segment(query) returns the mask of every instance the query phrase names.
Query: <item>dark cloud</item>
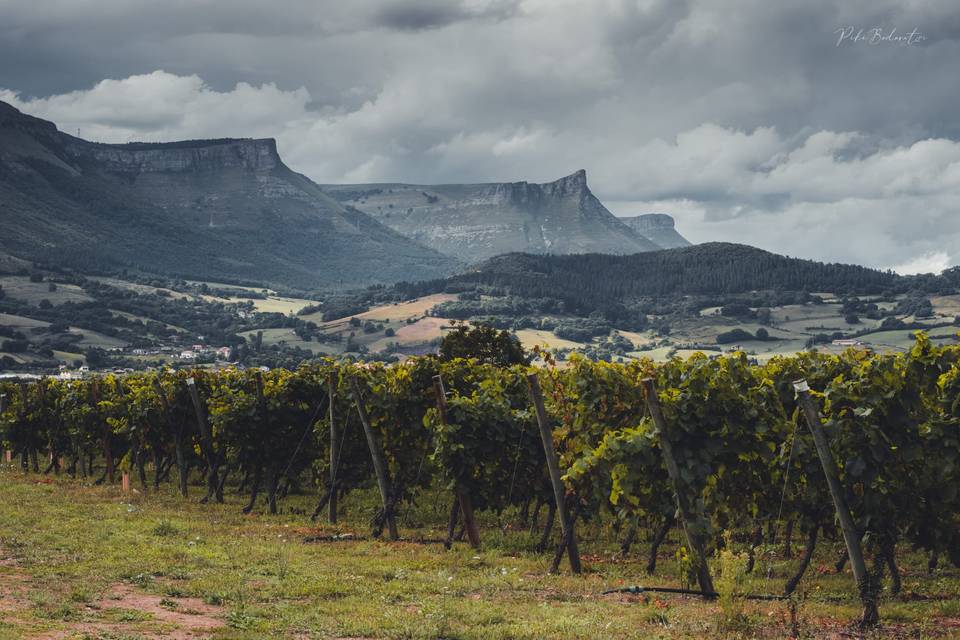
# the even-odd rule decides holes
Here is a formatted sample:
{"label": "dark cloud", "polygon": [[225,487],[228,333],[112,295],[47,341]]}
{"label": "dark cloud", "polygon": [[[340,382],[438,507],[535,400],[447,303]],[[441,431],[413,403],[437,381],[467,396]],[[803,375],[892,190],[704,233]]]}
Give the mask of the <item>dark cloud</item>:
{"label": "dark cloud", "polygon": [[[958,190],[956,61],[960,59],[960,15],[953,0],[817,0],[794,2],[759,0],[497,0],[329,1],[301,0],[164,3],[123,0],[48,0],[43,3],[0,0],[0,87],[23,108],[106,140],[242,135],[276,136],[289,163],[320,181],[404,180],[421,183],[554,178],[585,166],[595,190],[625,213],[670,207],[695,239],[742,239],[788,253],[890,266],[944,252],[955,261],[960,231],[952,227]],[[836,46],[836,30],[847,26],[905,33],[916,28],[927,38],[914,46],[855,43]],[[859,251],[837,237],[869,237],[870,249]],[[817,220],[819,228],[801,233],[801,220]]]}
{"label": "dark cloud", "polygon": [[379,26],[402,31],[418,31],[443,27],[456,22],[491,18],[504,19],[514,14],[517,8],[512,2],[493,3],[485,6],[470,6],[446,0],[417,1],[405,0],[395,0],[384,5],[376,11],[374,21]]}

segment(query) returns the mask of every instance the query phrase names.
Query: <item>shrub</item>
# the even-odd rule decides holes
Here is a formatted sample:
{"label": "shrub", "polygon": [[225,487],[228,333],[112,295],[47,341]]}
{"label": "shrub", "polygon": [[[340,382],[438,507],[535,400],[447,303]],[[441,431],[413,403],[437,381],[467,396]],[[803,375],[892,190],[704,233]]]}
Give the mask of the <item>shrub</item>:
{"label": "shrub", "polygon": [[0,351],[3,351],[11,353],[22,353],[27,351],[29,347],[29,343],[25,340],[15,339],[13,340],[4,340],[0,345]]}
{"label": "shrub", "polygon": [[729,331],[720,333],[715,340],[719,344],[729,344],[737,342],[748,341],[755,339],[754,335],[743,329],[739,328],[735,328]]}
{"label": "shrub", "polygon": [[729,633],[743,634],[748,637],[752,635],[753,624],[745,610],[742,592],[746,576],[746,570],[748,563],[748,558],[746,554],[738,554],[733,551],[733,538],[727,533],[725,548],[718,553],[717,564],[719,569],[716,579],[716,588],[719,595],[718,602],[719,607],[717,625],[719,630]]}
{"label": "shrub", "polygon": [[163,537],[173,536],[179,533],[178,529],[168,520],[161,520],[152,530],[153,535]]}

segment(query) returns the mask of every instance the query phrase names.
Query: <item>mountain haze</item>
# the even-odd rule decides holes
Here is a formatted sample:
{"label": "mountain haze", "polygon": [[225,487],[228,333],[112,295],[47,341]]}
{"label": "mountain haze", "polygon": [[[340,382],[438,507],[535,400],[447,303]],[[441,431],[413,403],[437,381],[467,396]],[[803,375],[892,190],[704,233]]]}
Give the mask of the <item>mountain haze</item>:
{"label": "mountain haze", "polygon": [[207,280],[252,282],[308,289],[438,277],[454,271],[457,262],[404,237],[360,211],[343,206],[307,178],[291,170],[282,162],[273,139],[223,139],[160,143],[96,144],[61,132],[51,123],[24,114],[0,101],[0,252],[31,260],[89,271],[133,270]]}
{"label": "mountain haze", "polygon": [[587,186],[586,172],[581,170],[556,181],[542,184],[524,182],[479,184],[419,185],[388,183],[379,184],[323,185],[325,190],[343,203],[361,210],[398,232],[440,252],[472,263],[504,253],[567,254],[592,253],[628,254],[661,249],[660,245],[618,219],[600,202]]}

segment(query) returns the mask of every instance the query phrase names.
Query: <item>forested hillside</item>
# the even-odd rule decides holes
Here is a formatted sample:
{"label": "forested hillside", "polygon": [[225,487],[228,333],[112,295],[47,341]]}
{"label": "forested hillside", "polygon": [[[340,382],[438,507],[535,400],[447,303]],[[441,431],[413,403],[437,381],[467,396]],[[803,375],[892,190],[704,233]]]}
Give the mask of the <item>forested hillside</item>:
{"label": "forested hillside", "polygon": [[416,296],[440,291],[459,292],[480,288],[525,299],[550,299],[562,302],[566,311],[577,314],[609,309],[645,298],[688,296],[723,296],[760,291],[787,292],[823,292],[861,294],[904,291],[915,287],[928,291],[951,290],[954,286],[947,277],[924,276],[908,277],[855,265],[829,264],[782,256],[748,246],[725,243],[708,243],[689,247],[621,256],[597,254],[554,256],[511,254],[492,258],[470,271],[442,280],[398,285],[398,289]]}

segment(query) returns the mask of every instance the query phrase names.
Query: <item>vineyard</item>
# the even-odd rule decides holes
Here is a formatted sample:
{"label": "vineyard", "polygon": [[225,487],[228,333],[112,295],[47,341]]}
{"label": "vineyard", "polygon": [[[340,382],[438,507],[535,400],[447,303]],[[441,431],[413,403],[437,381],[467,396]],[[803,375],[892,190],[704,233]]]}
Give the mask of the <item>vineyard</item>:
{"label": "vineyard", "polygon": [[315,495],[315,508],[299,517],[336,523],[340,505],[358,492],[376,495],[377,507],[368,511],[371,538],[400,539],[398,520],[427,494],[445,496],[444,546],[467,544],[481,550],[487,537],[501,532],[480,523],[511,521],[536,532],[536,550],[549,556],[551,573],[567,562],[573,574],[583,571],[577,531],[596,531],[600,523],[620,533],[621,553],[626,554],[646,530],[651,544],[645,572],[655,574],[659,547],[675,526],[682,535],[680,591],[723,602],[729,579],[715,567],[723,553],[743,550],[743,572],[761,571],[772,555],[788,553],[793,538],[804,541],[799,563],[787,580],[769,586],[769,593],[738,593],[738,597],[792,599],[800,590],[819,543],[843,541],[838,566],[849,563],[854,575],[848,586],[861,605],[860,626],[870,627],[881,621],[881,599],[902,589],[897,549],[923,552],[931,570],[944,563],[960,567],[960,347],[933,345],[920,333],[911,351],[894,356],[850,350],[839,356],[804,353],[755,366],[742,354],[713,358],[615,364],[575,359],[566,367],[502,367],[466,359],[413,358],[395,366],[330,361],[289,370],[201,370],[3,384],[0,388],[0,433],[9,460],[28,474],[70,475],[101,486],[121,482],[148,496],[172,484],[186,501],[216,504],[231,494],[243,494],[245,513],[263,507],[275,515],[292,496]]}

